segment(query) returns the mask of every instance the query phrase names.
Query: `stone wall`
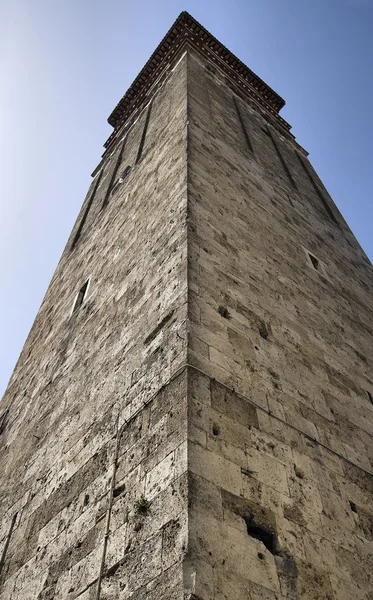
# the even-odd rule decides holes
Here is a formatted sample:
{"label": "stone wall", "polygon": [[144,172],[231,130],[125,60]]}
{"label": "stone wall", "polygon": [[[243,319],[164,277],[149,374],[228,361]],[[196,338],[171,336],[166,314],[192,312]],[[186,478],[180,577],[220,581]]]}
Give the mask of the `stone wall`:
{"label": "stone wall", "polygon": [[372,266],[352,235],[308,161],[305,153],[295,142],[284,138],[256,109],[234,93],[228,81],[198,55],[192,52],[188,57],[189,133],[188,197],[190,221],[189,252],[189,337],[188,360],[190,364],[188,468],[190,472],[190,587],[199,600],[294,600],[368,600],[373,598],[373,408],[368,392],[373,393]]}
{"label": "stone wall", "polygon": [[[186,223],[187,195],[186,148],[186,62],[185,57],[156,89],[148,119],[148,105],[123,136],[99,167],[70,238],[25,345],[1,405],[2,414],[9,410],[0,439],[0,556],[4,556],[0,582],[0,600],[95,599],[98,585],[101,589],[101,598],[145,597],[147,593],[172,599],[182,587],[181,561],[185,547],[187,497],[186,474],[187,409],[185,372],[187,299]],[[89,277],[87,296],[79,310],[71,314],[76,295]]]}
{"label": "stone wall", "polygon": [[[140,110],[125,124],[94,173],[93,182],[0,406],[0,600],[112,600],[132,598],[138,600],[373,600],[373,484],[372,267],[308,161],[305,151],[211,64],[191,47],[161,76]],[[89,279],[82,306],[72,309]]]}

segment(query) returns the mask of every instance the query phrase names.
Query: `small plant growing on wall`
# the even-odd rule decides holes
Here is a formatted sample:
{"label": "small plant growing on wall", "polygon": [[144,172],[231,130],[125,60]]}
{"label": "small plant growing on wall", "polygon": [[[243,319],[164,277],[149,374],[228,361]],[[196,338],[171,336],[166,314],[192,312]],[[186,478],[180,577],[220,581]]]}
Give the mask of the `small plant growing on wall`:
{"label": "small plant growing on wall", "polygon": [[134,505],[135,514],[140,515],[145,515],[148,511],[150,504],[148,500],[142,494],[141,498],[136,501]]}

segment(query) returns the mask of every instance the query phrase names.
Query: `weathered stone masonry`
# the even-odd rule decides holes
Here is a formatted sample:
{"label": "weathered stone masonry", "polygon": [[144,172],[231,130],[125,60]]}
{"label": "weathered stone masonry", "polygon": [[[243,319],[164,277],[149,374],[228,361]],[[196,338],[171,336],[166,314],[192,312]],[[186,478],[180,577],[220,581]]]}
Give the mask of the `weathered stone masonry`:
{"label": "weathered stone masonry", "polygon": [[[373,600],[373,392],[372,267],[279,112],[284,101],[187,14],[182,13],[108,120],[115,127],[82,208],[0,406],[0,600],[102,599],[203,600]],[[82,304],[72,313],[75,298],[89,281]]]}

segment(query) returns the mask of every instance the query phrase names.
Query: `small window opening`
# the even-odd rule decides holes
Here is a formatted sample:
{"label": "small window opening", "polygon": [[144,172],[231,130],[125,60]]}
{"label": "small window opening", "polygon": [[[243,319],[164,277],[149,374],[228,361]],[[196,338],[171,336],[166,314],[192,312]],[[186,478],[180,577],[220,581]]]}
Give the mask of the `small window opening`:
{"label": "small window opening", "polygon": [[126,166],[126,167],[120,177],[121,180],[123,181],[128,175],[131,169],[131,166]]}
{"label": "small window opening", "polygon": [[257,525],[253,520],[252,517],[244,517],[243,518],[246,524],[247,528],[248,535],[262,542],[265,546],[272,554],[276,554],[276,537],[274,533],[266,529],[262,526]]}
{"label": "small window opening", "polygon": [[373,405],[373,396],[371,392],[369,391],[367,391],[368,397],[372,405]]}
{"label": "small window opening", "polygon": [[260,321],[259,324],[259,328],[258,326],[260,336],[264,339],[267,340],[269,336],[269,333],[266,325],[264,321]]}
{"label": "small window opening", "polygon": [[351,501],[349,501],[350,507],[352,512],[357,513],[357,508],[355,503]]}
{"label": "small window opening", "polygon": [[322,261],[309,251],[308,249],[304,248],[305,254],[306,252],[307,260],[309,265],[313,270],[317,271],[320,276],[321,277],[331,283],[331,281],[326,270],[326,268]]}
{"label": "small window opening", "polygon": [[309,253],[309,257],[312,264],[315,270],[319,271],[319,265],[320,265],[319,261],[316,257]]}
{"label": "small window opening", "polygon": [[89,280],[87,280],[80,289],[75,300],[72,313],[75,313],[82,305],[84,301],[86,296],[89,283]]}
{"label": "small window opening", "polygon": [[212,431],[214,436],[218,436],[220,433],[220,428],[217,426],[219,425],[213,424]]}
{"label": "small window opening", "polygon": [[114,497],[115,498],[121,495],[125,490],[125,485],[123,484],[121,485],[120,485],[115,488],[113,493]]}
{"label": "small window opening", "polygon": [[228,307],[223,306],[219,306],[218,311],[221,316],[226,319],[230,319],[231,316],[227,308]]}

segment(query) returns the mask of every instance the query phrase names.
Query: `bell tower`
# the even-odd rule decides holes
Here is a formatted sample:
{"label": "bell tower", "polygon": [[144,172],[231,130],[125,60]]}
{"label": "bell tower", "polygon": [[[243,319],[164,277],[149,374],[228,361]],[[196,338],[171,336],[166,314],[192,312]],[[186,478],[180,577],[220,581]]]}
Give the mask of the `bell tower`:
{"label": "bell tower", "polygon": [[285,101],[187,13],[182,12],[108,119],[113,128],[79,215],[0,405],[0,600],[352,600],[373,600],[373,268],[280,113]]}

